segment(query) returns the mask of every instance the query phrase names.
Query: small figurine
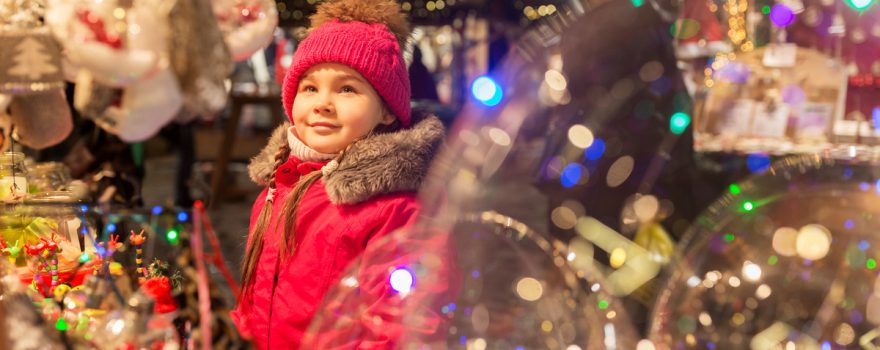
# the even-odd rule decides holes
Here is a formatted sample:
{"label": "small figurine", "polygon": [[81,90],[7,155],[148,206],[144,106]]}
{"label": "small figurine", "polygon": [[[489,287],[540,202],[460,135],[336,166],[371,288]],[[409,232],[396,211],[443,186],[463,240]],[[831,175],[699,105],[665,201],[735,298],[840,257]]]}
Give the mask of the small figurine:
{"label": "small figurine", "polygon": [[136,258],[138,280],[139,284],[143,284],[147,275],[146,267],[145,269],[143,262],[142,250],[142,246],[146,239],[143,229],[137,235],[132,229],[131,231],[130,242],[134,245],[136,254],[135,260]]}

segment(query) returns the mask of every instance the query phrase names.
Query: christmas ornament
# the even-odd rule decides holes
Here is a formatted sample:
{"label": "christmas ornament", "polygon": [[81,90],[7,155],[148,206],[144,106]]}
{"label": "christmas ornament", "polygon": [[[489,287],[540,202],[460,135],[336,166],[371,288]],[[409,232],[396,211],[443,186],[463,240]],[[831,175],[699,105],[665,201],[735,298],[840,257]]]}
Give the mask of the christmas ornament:
{"label": "christmas ornament", "polygon": [[57,0],[49,2],[46,20],[48,26],[65,48],[66,58],[76,70],[84,70],[90,72],[95,80],[104,85],[115,87],[123,87],[128,86],[157,72],[168,62],[162,62],[166,30],[159,19],[167,17],[167,13],[161,13],[162,8],[160,0],[116,1],[83,1],[75,3]]}
{"label": "christmas ornament", "polygon": [[[64,37],[69,44],[67,51],[72,64],[79,69],[76,79],[77,85],[74,104],[83,115],[92,119],[102,128],[119,136],[123,141],[132,142],[142,141],[152,136],[176,115],[182,103],[180,88],[170,68],[167,56],[168,19],[169,3],[164,0],[141,0],[130,3],[109,1],[85,2],[73,8],[62,2],[50,7],[48,20],[57,36]],[[121,93],[112,88],[123,88]]]}
{"label": "christmas ornament", "polygon": [[61,67],[60,48],[46,27],[33,29],[6,31],[0,29],[0,51],[5,52],[0,58],[0,93],[13,94],[34,94],[63,88],[64,84]]}
{"label": "christmas ornament", "polygon": [[62,141],[69,135],[73,128],[72,119],[65,95],[63,90],[57,89],[38,94],[14,95],[10,105],[10,123],[15,132],[14,136],[17,141],[29,147],[36,149],[41,149],[55,145]]}
{"label": "christmas ornament", "polygon": [[177,1],[170,14],[170,22],[171,32],[175,34],[170,37],[170,59],[184,96],[184,104],[183,109],[177,119],[180,122],[186,122],[198,116],[211,117],[225,106],[227,97],[225,81],[232,71],[233,65],[232,58],[226,45],[211,6],[210,0],[194,0],[192,1]]}
{"label": "christmas ornament", "polygon": [[5,152],[10,149],[12,142],[12,122],[11,117],[7,113],[8,106],[12,99],[11,95],[4,95],[0,94],[0,152]]}
{"label": "christmas ornament", "polygon": [[213,0],[212,3],[215,16],[217,20],[225,42],[234,61],[246,60],[259,50],[264,48],[271,42],[278,20],[278,15],[274,0]]}

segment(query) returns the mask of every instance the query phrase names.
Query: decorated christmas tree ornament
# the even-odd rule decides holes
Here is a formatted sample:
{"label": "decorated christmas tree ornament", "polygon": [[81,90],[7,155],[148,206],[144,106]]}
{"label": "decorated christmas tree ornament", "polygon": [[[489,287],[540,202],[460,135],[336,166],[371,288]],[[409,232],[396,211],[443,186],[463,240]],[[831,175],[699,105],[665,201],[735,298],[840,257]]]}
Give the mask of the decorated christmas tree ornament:
{"label": "decorated christmas tree ornament", "polygon": [[13,95],[10,107],[10,122],[15,131],[14,136],[17,141],[29,147],[36,149],[41,149],[55,145],[64,140],[72,132],[73,125],[71,113],[63,90],[58,89],[39,94]]}
{"label": "decorated christmas tree ornament", "polygon": [[170,13],[170,28],[174,35],[170,36],[170,60],[182,89],[184,98],[184,106],[176,121],[185,122],[198,117],[211,117],[225,106],[227,97],[225,81],[232,71],[233,62],[214,14],[210,0],[193,0],[191,1],[177,1]]}
{"label": "decorated christmas tree ornament", "polygon": [[64,84],[61,63],[60,48],[47,27],[12,30],[0,30],[0,52],[4,53],[0,58],[0,93],[13,94],[29,94],[42,93],[63,88]]}
{"label": "decorated christmas tree ornament", "polygon": [[274,1],[266,0],[212,0],[214,12],[225,42],[229,49],[230,53],[235,61],[245,61],[259,50],[264,48],[272,41],[274,31],[278,21],[278,13]]}

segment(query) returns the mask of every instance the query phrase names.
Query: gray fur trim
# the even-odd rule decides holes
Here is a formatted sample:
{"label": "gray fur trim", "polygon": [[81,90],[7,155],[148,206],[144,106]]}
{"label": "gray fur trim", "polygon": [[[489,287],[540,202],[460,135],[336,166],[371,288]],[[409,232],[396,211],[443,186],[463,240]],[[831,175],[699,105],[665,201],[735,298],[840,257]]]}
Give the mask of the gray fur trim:
{"label": "gray fur trim", "polygon": [[267,145],[258,155],[252,158],[248,168],[248,172],[251,180],[261,186],[268,186],[274,167],[275,156],[280,147],[287,143],[287,131],[292,124],[285,122],[275,129],[272,134]]}
{"label": "gray fur trim", "polygon": [[[414,115],[414,125],[410,128],[391,133],[377,134],[356,143],[344,156],[336,170],[323,178],[327,193],[331,201],[336,204],[352,204],[361,202],[378,195],[404,191],[414,191],[418,190],[433,158],[445,136],[445,129],[439,119],[431,115],[421,117]],[[260,185],[266,185],[273,168],[275,151],[286,141],[286,131],[290,124],[285,123],[276,130],[268,144],[260,154],[252,159],[249,170],[252,179]]]}

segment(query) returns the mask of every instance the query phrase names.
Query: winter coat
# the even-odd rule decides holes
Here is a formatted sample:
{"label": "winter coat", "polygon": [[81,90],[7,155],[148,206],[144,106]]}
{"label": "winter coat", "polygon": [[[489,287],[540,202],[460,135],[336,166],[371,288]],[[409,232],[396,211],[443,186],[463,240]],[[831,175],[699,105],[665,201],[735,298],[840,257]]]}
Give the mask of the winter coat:
{"label": "winter coat", "polygon": [[[277,226],[284,202],[300,177],[313,171],[320,171],[324,163],[304,162],[291,156],[277,171],[271,223],[265,234],[252,288],[240,298],[238,307],[231,314],[243,334],[251,336],[258,349],[293,349],[301,347],[305,333],[325,295],[337,282],[350,264],[371,248],[385,249],[381,245],[370,246],[391,232],[412,224],[417,220],[420,208],[415,193],[426,173],[428,165],[445,135],[444,127],[436,117],[429,116],[414,120],[414,127],[395,132],[375,135],[356,143],[346,154],[335,171],[321,178],[306,190],[298,207],[291,255],[282,263],[279,258],[282,230]],[[275,152],[286,142],[286,131],[291,125],[285,124],[276,130],[265,149],[252,160],[249,170],[252,179],[264,185],[272,171]],[[401,333],[410,330],[391,318],[381,327],[373,327],[368,334],[359,333],[360,338],[344,346],[363,348],[389,348]],[[389,266],[360,266],[359,276],[380,276],[361,283],[361,289],[374,298],[377,305],[383,305],[383,299],[391,292],[387,278]],[[265,189],[254,203],[251,219],[252,226],[265,203]],[[423,332],[442,332],[438,315]],[[317,343],[329,343],[318,338]]]}

